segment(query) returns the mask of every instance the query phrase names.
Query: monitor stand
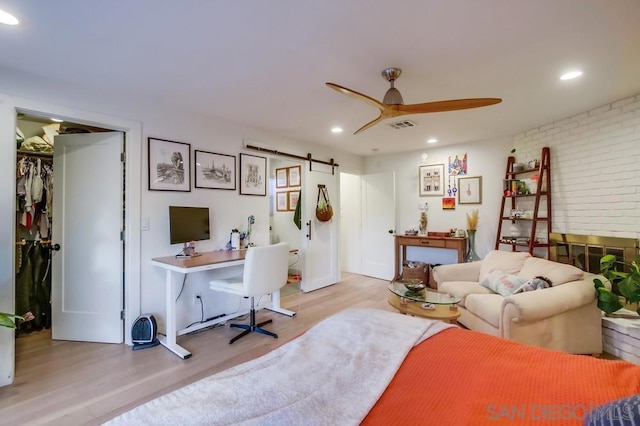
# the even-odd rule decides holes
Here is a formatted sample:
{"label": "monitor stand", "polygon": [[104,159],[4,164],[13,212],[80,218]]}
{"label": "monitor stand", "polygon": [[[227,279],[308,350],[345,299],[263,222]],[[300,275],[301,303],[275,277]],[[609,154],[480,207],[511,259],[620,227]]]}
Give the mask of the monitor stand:
{"label": "monitor stand", "polygon": [[200,253],[196,252],[194,247],[189,246],[189,243],[185,243],[182,251],[175,256],[177,258],[189,258],[196,257],[201,255]]}

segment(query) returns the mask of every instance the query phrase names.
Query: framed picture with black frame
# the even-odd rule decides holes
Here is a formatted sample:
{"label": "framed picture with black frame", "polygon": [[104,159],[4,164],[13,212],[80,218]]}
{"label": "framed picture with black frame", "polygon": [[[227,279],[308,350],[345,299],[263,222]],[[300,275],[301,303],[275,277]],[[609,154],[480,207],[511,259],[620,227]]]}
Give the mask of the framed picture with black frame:
{"label": "framed picture with black frame", "polygon": [[191,168],[191,155],[190,144],[149,137],[148,140],[148,184],[149,190],[191,192],[190,172]]}
{"label": "framed picture with black frame", "polygon": [[266,157],[263,157],[240,153],[240,178],[239,183],[241,195],[249,195],[266,196],[266,167],[267,161]]}
{"label": "framed picture with black frame", "polygon": [[198,150],[194,150],[195,172],[195,188],[203,188],[229,190],[236,190],[236,157],[232,155],[221,154]]}

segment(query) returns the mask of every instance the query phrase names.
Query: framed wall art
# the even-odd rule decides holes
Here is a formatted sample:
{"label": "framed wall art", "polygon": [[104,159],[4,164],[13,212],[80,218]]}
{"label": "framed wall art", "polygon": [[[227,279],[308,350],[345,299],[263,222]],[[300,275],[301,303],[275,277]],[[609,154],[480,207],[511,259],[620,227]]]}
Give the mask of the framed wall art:
{"label": "framed wall art", "polygon": [[276,171],[276,187],[279,188],[284,188],[288,187],[288,172],[287,168],[277,168]]}
{"label": "framed wall art", "polygon": [[432,165],[427,165],[419,166],[419,196],[440,196],[444,195],[444,164],[434,164]]}
{"label": "framed wall art", "polygon": [[148,154],[149,190],[172,191],[176,191],[191,192],[190,174],[191,158],[190,144],[148,137]]}
{"label": "framed wall art", "polygon": [[267,162],[266,157],[263,157],[240,153],[240,178],[239,182],[240,190],[240,194],[245,195],[251,195],[266,196],[266,166]]}
{"label": "framed wall art", "polygon": [[300,190],[296,190],[294,191],[288,191],[288,210],[291,211],[295,211],[300,195]]}
{"label": "framed wall art", "polygon": [[288,204],[287,206],[288,198],[288,194],[285,190],[284,192],[277,192],[276,195],[276,211],[280,212],[287,211],[288,211]]}
{"label": "framed wall art", "polygon": [[475,177],[460,177],[458,180],[458,204],[481,204],[482,200],[482,176],[477,176]]}
{"label": "framed wall art", "polygon": [[291,187],[297,187],[301,186],[301,166],[293,166],[288,168],[288,186]]}
{"label": "framed wall art", "polygon": [[195,188],[202,188],[230,190],[236,190],[236,157],[232,155],[220,154],[204,151],[194,150],[195,172]]}

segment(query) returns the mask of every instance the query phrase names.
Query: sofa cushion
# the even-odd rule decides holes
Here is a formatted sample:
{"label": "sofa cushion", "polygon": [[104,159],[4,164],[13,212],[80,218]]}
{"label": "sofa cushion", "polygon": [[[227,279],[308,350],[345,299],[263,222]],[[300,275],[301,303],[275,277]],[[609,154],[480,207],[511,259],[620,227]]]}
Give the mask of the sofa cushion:
{"label": "sofa cushion", "polygon": [[464,307],[471,313],[478,317],[479,317],[494,327],[499,328],[500,317],[502,313],[502,304],[504,300],[504,297],[498,294],[469,294],[466,298],[466,303]]}
{"label": "sofa cushion", "polygon": [[497,269],[501,270],[508,274],[517,274],[522,268],[527,259],[531,258],[531,255],[527,252],[511,252],[507,251],[493,250],[488,253],[482,261],[479,277],[481,281],[489,272]]}
{"label": "sofa cushion", "polygon": [[518,275],[508,274],[504,271],[497,269],[490,272],[480,281],[480,285],[489,289],[493,292],[504,296],[508,296],[513,294],[529,280]]}
{"label": "sofa cushion", "polygon": [[484,287],[480,286],[477,282],[465,281],[448,281],[439,285],[438,291],[447,293],[457,297],[461,300],[459,304],[460,306],[465,307],[465,300],[468,295],[473,294],[492,294],[492,291]]}
{"label": "sofa cushion", "polygon": [[552,287],[573,281],[580,280],[584,277],[584,272],[578,268],[567,264],[556,262],[540,258],[532,257],[525,260],[523,267],[517,275],[524,278],[530,279],[536,276],[544,276],[550,280]]}

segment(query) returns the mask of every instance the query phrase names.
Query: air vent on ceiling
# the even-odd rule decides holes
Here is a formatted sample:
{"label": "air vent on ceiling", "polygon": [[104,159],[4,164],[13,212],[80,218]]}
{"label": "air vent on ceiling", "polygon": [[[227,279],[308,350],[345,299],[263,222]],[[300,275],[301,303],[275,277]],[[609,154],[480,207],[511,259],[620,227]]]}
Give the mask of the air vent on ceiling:
{"label": "air vent on ceiling", "polygon": [[402,121],[393,123],[388,123],[388,125],[394,129],[402,129],[416,126],[416,124],[410,121],[406,120]]}

